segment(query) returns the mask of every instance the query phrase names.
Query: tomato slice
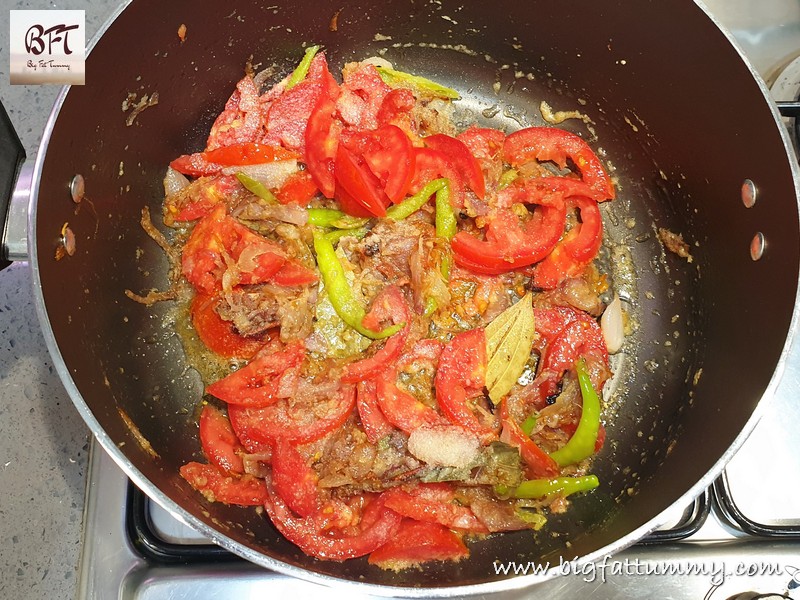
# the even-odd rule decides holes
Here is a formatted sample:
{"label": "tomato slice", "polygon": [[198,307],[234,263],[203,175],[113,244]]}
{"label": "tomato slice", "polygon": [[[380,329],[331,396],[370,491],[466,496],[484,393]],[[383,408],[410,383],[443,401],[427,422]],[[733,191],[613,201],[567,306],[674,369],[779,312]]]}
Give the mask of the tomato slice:
{"label": "tomato slice", "polygon": [[223,320],[215,310],[221,299],[217,296],[198,293],[192,300],[190,311],[192,323],[200,339],[209,350],[221,356],[228,358],[252,358],[271,338],[268,332],[257,336],[247,337],[239,335],[232,322]]}
{"label": "tomato slice", "polygon": [[210,405],[205,405],[201,413],[199,423],[199,434],[202,447],[210,462],[224,471],[232,473],[244,473],[244,467],[240,454],[245,451],[235,434],[229,420],[221,411]]}
{"label": "tomato slice", "polygon": [[410,125],[409,121],[410,119],[409,114],[416,104],[415,96],[411,90],[403,88],[398,88],[392,90],[385,96],[377,113],[376,118],[378,125],[383,125],[391,123],[397,125],[402,125],[401,130],[403,128],[408,129]]}
{"label": "tomato slice", "polygon": [[379,180],[387,197],[392,203],[396,203],[404,198],[410,187],[414,175],[415,155],[411,140],[397,125],[387,124],[373,131],[363,132],[358,136],[361,140],[354,140],[354,144],[361,145],[360,153],[372,172]]}
{"label": "tomato slice", "polygon": [[311,175],[307,169],[302,171],[298,171],[289,176],[282,186],[276,190],[275,195],[279,202],[283,204],[288,204],[293,203],[301,206],[306,207],[310,201],[319,191]]}
{"label": "tomato slice", "polygon": [[442,153],[450,163],[463,177],[467,185],[476,195],[479,199],[483,199],[486,193],[484,177],[480,164],[463,142],[456,138],[443,134],[435,134],[424,138],[426,146]]}
{"label": "tomato slice", "polygon": [[386,208],[389,204],[389,200],[382,188],[380,182],[363,160],[340,143],[337,151],[334,171],[336,183],[336,197],[339,201],[344,211],[355,216],[367,216],[384,217],[386,213]]}
{"label": "tomato slice", "polygon": [[525,434],[517,423],[508,413],[504,399],[501,408],[502,433],[500,439],[504,442],[518,448],[522,459],[526,466],[526,474],[530,479],[556,477],[559,473],[558,464],[529,437]]}
{"label": "tomato slice", "polygon": [[469,556],[469,550],[459,536],[444,526],[434,523],[418,521],[411,519],[403,519],[397,532],[382,546],[371,553],[367,562],[388,569],[399,569],[411,567],[431,561],[457,561]]}
{"label": "tomato slice", "polygon": [[406,517],[421,521],[436,523],[452,529],[458,529],[478,533],[489,533],[488,529],[477,518],[469,507],[458,503],[452,485],[445,483],[422,483],[408,489],[402,488],[393,488],[384,492],[383,497],[387,507]]}
{"label": "tomato slice", "polygon": [[306,285],[317,282],[318,278],[315,272],[309,269],[292,259],[289,259],[271,276],[270,281],[274,284],[285,287],[290,287]]}
{"label": "tomato slice", "polygon": [[452,206],[459,208],[464,206],[463,178],[460,173],[442,152],[430,148],[414,148],[415,160],[414,178],[408,191],[413,194],[419,192],[426,184],[435,179],[442,177],[449,179],[450,189],[450,201]]}
{"label": "tomato slice", "polygon": [[474,433],[486,444],[497,439],[499,427],[497,423],[479,419],[468,403],[469,398],[482,394],[485,382],[486,356],[486,347],[485,332],[483,328],[476,328],[456,335],[443,349],[439,359],[439,364],[435,378],[436,397],[442,412],[452,424],[459,425]]}
{"label": "tomato slice", "polygon": [[556,246],[563,232],[566,216],[566,209],[563,204],[558,206],[538,206],[532,217],[522,229],[516,216],[508,209],[500,209],[495,212],[487,227],[485,240],[480,240],[466,231],[458,232],[451,242],[456,263],[467,269],[486,274],[499,274],[532,264],[545,258]]}
{"label": "tomato slice", "polygon": [[298,444],[312,442],[339,428],[352,413],[356,403],[355,386],[344,383],[335,394],[323,395],[311,393],[304,397],[304,390],[299,390],[291,400],[281,399],[274,404],[263,408],[256,408],[231,405],[228,412],[234,430],[239,438],[269,443],[281,437]]}
{"label": "tomato slice", "polygon": [[336,109],[336,100],[340,94],[338,85],[329,73],[324,79],[323,91],[309,117],[305,133],[305,159],[307,168],[314,182],[326,198],[333,198],[335,189],[334,164],[337,152],[341,127],[334,119],[333,115]]}
{"label": "tomato slice", "polygon": [[193,488],[202,494],[209,502],[220,502],[243,506],[260,506],[268,499],[267,490],[264,480],[246,474],[241,476],[227,473],[214,465],[191,462],[180,467],[180,474]]}
{"label": "tomato slice", "polygon": [[314,470],[310,467],[297,449],[292,443],[280,438],[275,441],[272,457],[272,483],[276,492],[293,512],[303,517],[309,516],[317,511],[320,504],[319,491],[317,486],[318,478]]}
{"label": "tomato slice", "polygon": [[180,156],[169,163],[172,168],[186,175],[197,177],[219,174],[224,167],[259,164],[300,158],[297,153],[279,146],[249,142],[244,142],[221,147],[212,150]]}
{"label": "tomato slice", "polygon": [[503,149],[504,159],[514,167],[532,160],[553,161],[562,169],[567,166],[567,159],[570,159],[579,171],[583,180],[592,190],[592,198],[599,202],[615,198],[615,190],[599,159],[585,141],[577,135],[561,129],[549,127],[530,127],[511,133],[505,140]]}
{"label": "tomato slice", "polygon": [[206,387],[206,392],[224,401],[230,405],[237,405],[245,407],[260,408],[271,405],[278,401],[282,377],[286,371],[298,366],[305,356],[305,348],[299,341],[288,345],[285,349],[269,354],[264,353],[258,356],[245,366]]}
{"label": "tomato slice", "polygon": [[554,289],[565,279],[579,275],[595,258],[602,244],[602,219],[597,202],[588,198],[577,197],[572,199],[580,213],[581,221],[572,228],[556,246],[550,254],[536,266],[532,283],[537,287],[543,289]]}
{"label": "tomato slice", "polygon": [[282,267],[286,260],[285,253],[278,245],[259,235],[226,214],[226,206],[218,206],[196,224],[183,249],[182,258],[182,273],[197,290],[209,294],[221,288],[221,278],[227,268],[224,257],[225,252],[237,263],[247,248],[247,258],[239,267],[239,284],[251,284],[265,282]]}
{"label": "tomato slice", "polygon": [[424,425],[444,424],[444,419],[432,408],[427,406],[408,393],[400,389],[393,381],[395,376],[393,371],[390,378],[386,374],[376,381],[378,404],[382,413],[391,424],[409,434]]}
{"label": "tomato slice", "polygon": [[370,357],[351,363],[345,367],[341,380],[347,383],[353,383],[372,378],[393,365],[404,347],[407,339],[410,327],[410,315],[408,305],[399,287],[393,285],[385,288],[376,296],[369,311],[362,321],[363,326],[377,331],[381,330],[385,321],[389,321],[393,324],[408,324],[396,334],[385,341],[383,347],[378,350]]}
{"label": "tomato slice", "polygon": [[322,529],[313,515],[303,518],[293,515],[287,505],[275,491],[268,485],[267,496],[264,507],[272,522],[281,534],[307,554],[317,558],[338,561],[363,556],[372,552],[389,541],[399,528],[401,516],[386,507],[380,497],[371,501],[364,509],[359,525],[353,528],[356,532],[342,533],[336,536],[333,531]]}
{"label": "tomato slice", "polygon": [[359,381],[357,385],[357,409],[362,426],[369,442],[375,444],[381,439],[392,432],[394,428],[381,411],[379,407],[377,397],[376,382],[371,379],[366,381]]}

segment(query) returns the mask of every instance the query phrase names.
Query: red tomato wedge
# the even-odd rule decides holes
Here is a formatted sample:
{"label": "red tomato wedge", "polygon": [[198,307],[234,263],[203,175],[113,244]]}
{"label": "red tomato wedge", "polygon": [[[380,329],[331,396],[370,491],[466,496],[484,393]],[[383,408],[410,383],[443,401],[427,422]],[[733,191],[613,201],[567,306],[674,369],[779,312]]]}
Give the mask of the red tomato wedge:
{"label": "red tomato wedge", "polygon": [[279,202],[283,204],[289,204],[291,203],[306,207],[310,201],[319,191],[311,175],[307,169],[303,171],[298,171],[289,176],[282,186],[276,190],[275,195]]}
{"label": "red tomato wedge", "polygon": [[378,405],[382,413],[391,424],[405,432],[410,433],[424,425],[444,424],[444,420],[434,409],[425,405],[407,392],[403,391],[393,382],[395,375],[392,371],[390,377],[386,373],[376,382]]}
{"label": "red tomato wedge", "polygon": [[181,156],[173,160],[169,165],[174,169],[186,175],[196,177],[219,174],[223,168],[230,166],[240,166],[258,164],[287,160],[297,159],[301,156],[295,152],[280,146],[250,142],[244,142],[196,153]]}
{"label": "red tomato wedge", "polygon": [[334,166],[339,140],[341,125],[333,119],[336,108],[336,100],[339,95],[339,87],[329,73],[323,80],[324,84],[322,92],[308,119],[305,135],[305,152],[304,156],[307,168],[315,184],[326,198],[333,198],[335,189]]}
{"label": "red tomato wedge", "polygon": [[286,371],[298,366],[305,356],[305,349],[301,342],[296,342],[289,345],[284,349],[270,354],[263,353],[255,358],[245,366],[222,379],[213,383],[206,388],[206,392],[224,401],[230,405],[236,405],[245,407],[260,408],[273,404],[279,400],[279,393],[282,377]]}
{"label": "red tomato wedge", "polygon": [[435,179],[442,177],[449,179],[450,189],[450,202],[453,207],[460,208],[464,206],[463,177],[456,168],[442,152],[428,147],[424,148],[415,148],[415,163],[414,176],[410,187],[408,191],[413,194],[419,192],[426,184]]}
{"label": "red tomato wedge", "polygon": [[431,561],[457,561],[469,556],[469,551],[459,536],[445,527],[435,523],[416,521],[412,519],[403,519],[397,532],[382,546],[371,553],[367,562],[389,569],[399,569],[411,567]]}
{"label": "red tomato wedge", "polygon": [[278,245],[261,236],[227,215],[225,206],[218,206],[196,224],[183,249],[182,258],[182,273],[197,290],[209,294],[221,288],[221,279],[226,267],[223,256],[226,252],[237,263],[246,250],[245,258],[239,266],[239,277],[236,283],[247,284],[265,282],[280,269],[286,261],[285,253]]}
{"label": "red tomato wedge", "polygon": [[226,473],[214,465],[191,462],[180,467],[180,474],[193,488],[201,493],[208,501],[245,506],[255,506],[262,505],[268,499],[265,481],[249,475],[240,476]]}
{"label": "red tomato wedge", "polygon": [[293,444],[280,438],[275,441],[272,457],[272,481],[275,491],[292,511],[302,517],[309,516],[317,511],[320,503],[319,492],[317,486],[318,478],[315,472],[308,464]]}
{"label": "red tomato wedge", "polygon": [[385,217],[386,209],[390,202],[382,188],[380,181],[372,172],[363,158],[353,153],[342,144],[338,146],[334,170],[336,185],[335,197],[339,200],[342,210],[354,216],[369,217]]}
{"label": "red tomato wedge", "polygon": [[399,527],[401,516],[386,507],[380,498],[374,499],[364,508],[362,517],[358,526],[350,529],[347,534],[334,532],[321,528],[314,515],[303,518],[294,515],[286,504],[270,485],[266,487],[268,495],[264,505],[266,511],[275,527],[291,542],[296,545],[307,554],[316,558],[339,561],[366,555],[383,545],[393,537]]}
{"label": "red tomato wedge", "polygon": [[239,335],[232,322],[224,320],[217,313],[216,308],[220,301],[218,296],[199,293],[192,300],[190,311],[192,323],[200,339],[212,352],[227,358],[249,358],[255,355],[270,339],[269,332],[252,338]]}
{"label": "red tomato wedge", "polygon": [[270,281],[274,284],[285,287],[290,287],[306,285],[317,282],[318,277],[314,271],[305,267],[295,260],[289,259],[271,276]]}
{"label": "red tomato wedge", "polygon": [[488,529],[479,521],[470,508],[457,502],[455,493],[452,486],[446,483],[422,483],[408,489],[402,488],[393,488],[384,492],[383,497],[387,507],[406,517],[421,521],[436,523],[452,529],[458,529],[478,533],[488,533]]}
{"label": "red tomato wedge", "polygon": [[209,461],[227,473],[244,473],[244,467],[240,454],[246,452],[236,436],[228,419],[222,412],[210,405],[205,405],[200,415],[199,430],[201,445]]}
{"label": "red tomato wedge", "polygon": [[556,477],[559,472],[559,465],[533,441],[530,437],[525,434],[517,423],[508,413],[504,399],[501,408],[502,431],[500,440],[518,448],[522,459],[526,466],[526,474],[530,479]]}
{"label": "red tomato wedge", "polygon": [[556,246],[550,254],[535,267],[533,283],[536,287],[543,289],[555,289],[564,279],[578,275],[594,260],[601,246],[603,230],[602,219],[597,202],[588,198],[576,197],[572,200],[580,212],[581,221],[572,228]]}
{"label": "red tomato wedge", "polygon": [[599,159],[588,144],[578,136],[565,130],[549,127],[530,127],[515,132],[506,137],[503,149],[504,159],[514,167],[533,160],[555,162],[562,170],[567,164],[569,158],[579,171],[583,180],[592,190],[592,198],[599,202],[615,198],[615,190]]}
{"label": "red tomato wedge", "polygon": [[408,324],[403,329],[385,341],[383,347],[378,350],[370,357],[351,363],[345,367],[341,380],[348,383],[353,383],[374,377],[392,366],[396,361],[404,347],[410,327],[410,318],[409,307],[399,288],[393,285],[385,288],[375,298],[369,311],[362,321],[363,326],[380,332],[385,320],[395,324]]}
{"label": "red tomato wedge", "polygon": [[424,138],[426,146],[442,153],[450,163],[462,176],[466,184],[476,195],[479,199],[483,199],[486,193],[484,177],[480,164],[463,142],[456,138],[443,134],[435,134]]}
{"label": "red tomato wedge", "polygon": [[477,435],[483,444],[487,444],[498,438],[498,424],[479,419],[469,402],[469,398],[482,394],[484,386],[486,363],[486,347],[485,332],[483,328],[476,328],[456,335],[443,349],[439,359],[439,365],[435,378],[436,397],[441,411],[452,424],[461,426]]}
{"label": "red tomato wedge", "polygon": [[352,413],[356,403],[355,386],[343,383],[337,391],[329,395],[309,393],[304,390],[297,390],[291,402],[283,398],[271,406],[256,408],[233,405],[229,406],[229,416],[232,425],[239,438],[270,443],[281,437],[298,444],[311,442],[340,427]]}
{"label": "red tomato wedge", "polygon": [[398,127],[389,123],[371,131],[344,131],[341,142],[354,154],[361,157],[378,180],[386,196],[393,204],[403,199],[408,191],[414,175],[415,153],[410,138]]}
{"label": "red tomato wedge", "polygon": [[357,409],[362,426],[369,442],[373,444],[377,443],[380,439],[391,433],[395,429],[383,414],[380,409],[377,398],[376,382],[372,380],[367,381],[359,381],[357,385]]}

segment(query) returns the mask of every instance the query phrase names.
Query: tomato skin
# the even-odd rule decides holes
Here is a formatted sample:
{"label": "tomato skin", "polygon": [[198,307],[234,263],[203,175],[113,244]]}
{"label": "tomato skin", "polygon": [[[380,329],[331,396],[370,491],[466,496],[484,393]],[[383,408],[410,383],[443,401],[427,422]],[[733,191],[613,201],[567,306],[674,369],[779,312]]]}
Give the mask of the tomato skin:
{"label": "tomato skin", "polygon": [[240,454],[244,452],[243,447],[236,436],[228,419],[222,412],[210,405],[205,405],[201,413],[199,423],[199,434],[202,447],[210,462],[226,472],[240,474],[244,472],[244,466]]}
{"label": "tomato skin", "polygon": [[276,492],[293,512],[303,517],[311,515],[317,511],[320,503],[319,492],[317,485],[318,478],[314,470],[308,465],[299,452],[291,443],[280,438],[274,442],[272,460],[272,483]]}
{"label": "tomato skin", "polygon": [[330,531],[323,530],[315,520],[314,515],[304,518],[294,516],[286,504],[269,484],[267,487],[267,498],[263,505],[272,522],[281,534],[307,554],[316,558],[337,561],[341,561],[369,554],[390,540],[400,526],[401,516],[385,507],[380,497],[370,502],[364,509],[358,532],[354,535],[332,535]]}
{"label": "tomato skin", "polygon": [[413,520],[405,518],[400,524],[398,531],[382,546],[371,553],[368,560],[370,564],[377,565],[389,569],[405,568],[432,561],[457,561],[469,556],[469,551],[459,536],[444,526],[434,523]]}
{"label": "tomato skin", "polygon": [[245,407],[260,408],[273,404],[279,400],[278,393],[282,377],[286,371],[298,366],[305,357],[305,349],[301,342],[295,342],[284,349],[270,354],[262,353],[245,366],[206,387],[206,392],[224,401],[230,405],[237,405]]}
{"label": "tomato skin", "polygon": [[503,151],[504,159],[514,167],[532,160],[553,161],[562,169],[567,165],[567,158],[571,159],[580,171],[582,179],[592,190],[592,198],[599,202],[615,198],[614,187],[598,158],[587,143],[578,136],[562,129],[547,127],[530,127],[515,132],[507,136],[504,143]]}
{"label": "tomato skin", "polygon": [[[336,183],[336,190],[335,194],[345,212],[354,216],[367,216],[384,217],[389,201],[382,189],[379,181],[362,159],[348,149],[341,143],[337,150],[334,172]],[[353,202],[362,209],[358,209],[353,206]]]}
{"label": "tomato skin", "polygon": [[338,85],[329,72],[323,79],[323,90],[321,95],[309,117],[305,135],[305,152],[304,157],[308,171],[316,185],[326,198],[333,199],[335,189],[334,164],[337,151],[341,126],[334,120],[333,116],[336,109],[336,101],[340,93]]}
{"label": "tomato skin", "polygon": [[210,294],[221,288],[221,279],[226,268],[223,256],[225,252],[237,262],[245,248],[256,251],[249,270],[240,270],[238,283],[249,284],[265,282],[282,267],[286,260],[283,250],[276,244],[259,235],[226,214],[226,206],[218,206],[196,224],[183,248],[182,259],[182,273],[195,288],[203,293]]}
{"label": "tomato skin", "polygon": [[415,160],[414,178],[408,191],[413,194],[419,192],[426,184],[435,179],[442,177],[449,179],[450,189],[450,202],[453,207],[460,208],[464,206],[464,194],[463,190],[464,184],[462,176],[443,153],[432,148],[414,148]]}
{"label": "tomato skin", "polygon": [[533,285],[541,289],[554,289],[565,279],[579,275],[595,258],[602,244],[603,229],[601,216],[597,203],[589,198],[575,197],[573,201],[580,211],[581,222],[572,228],[556,246],[550,254],[536,266],[533,279]]}
{"label": "tomato skin", "polygon": [[290,287],[306,285],[314,283],[319,279],[316,273],[302,265],[294,259],[287,259],[284,263],[270,278],[271,282],[277,285],[285,287]]}
{"label": "tomato skin", "polygon": [[442,153],[456,170],[462,174],[466,183],[479,199],[484,199],[486,191],[484,177],[479,162],[461,140],[444,134],[435,134],[424,138],[426,146]]}
{"label": "tomato skin", "polygon": [[410,316],[408,304],[397,286],[392,285],[383,289],[374,300],[369,312],[362,321],[365,327],[378,331],[382,329],[382,321],[388,320],[395,324],[407,324],[400,331],[386,340],[383,347],[370,357],[351,363],[345,367],[341,380],[346,383],[353,383],[372,378],[393,365],[404,347],[410,328]]}
{"label": "tomato skin", "polygon": [[361,157],[378,180],[383,191],[391,203],[397,203],[405,197],[414,176],[415,153],[410,139],[400,128],[392,124],[388,124],[371,131],[344,130],[341,141],[353,154]]}
{"label": "tomato skin", "polygon": [[409,113],[415,106],[416,100],[412,91],[404,88],[396,88],[389,92],[384,98],[376,116],[376,119],[379,125],[391,124],[400,125],[405,125],[407,130],[409,127]]}
{"label": "tomato skin", "polygon": [[470,508],[456,502],[455,494],[451,485],[446,483],[421,483],[409,489],[401,488],[391,488],[382,494],[387,507],[406,517],[421,521],[439,524],[449,528],[478,533],[489,533],[488,529],[479,521]]}
{"label": "tomato skin", "polygon": [[318,417],[308,423],[300,421],[298,417],[307,416],[302,408],[296,410],[284,399],[264,408],[256,408],[231,405],[228,411],[232,426],[240,439],[246,439],[270,444],[279,437],[298,444],[311,442],[340,427],[352,413],[356,403],[355,386],[343,383],[336,398],[331,400],[334,404],[328,414],[323,417]]}
{"label": "tomato skin", "polygon": [[247,337],[239,335],[230,321],[223,320],[215,310],[220,301],[218,296],[199,293],[192,300],[190,311],[192,323],[200,339],[209,350],[221,356],[228,358],[251,358],[271,339],[268,333],[252,337]]}
{"label": "tomato skin", "polygon": [[203,494],[207,500],[243,506],[256,506],[264,504],[268,497],[265,482],[250,475],[244,475],[240,476],[227,473],[214,465],[191,462],[180,467],[180,474],[193,488]]}
{"label": "tomato skin", "polygon": [[486,240],[480,240],[466,231],[458,232],[451,242],[456,263],[467,269],[486,274],[497,274],[507,272],[543,260],[556,246],[563,232],[566,216],[566,209],[563,204],[559,206],[538,206],[533,216],[525,225],[524,229],[519,225],[517,217],[508,209],[498,209],[487,227]]}
{"label": "tomato skin", "polygon": [[357,409],[362,426],[369,442],[375,444],[381,439],[392,432],[395,429],[382,413],[378,404],[376,384],[375,380],[368,380],[357,382]]}
{"label": "tomato skin", "polygon": [[530,479],[556,477],[559,473],[559,465],[528,436],[522,430],[515,420],[508,413],[504,398],[501,408],[502,433],[500,439],[504,442],[518,448],[522,459],[526,466],[526,475]]}
{"label": "tomato skin", "polygon": [[319,190],[308,170],[298,171],[291,175],[275,193],[276,197],[280,203],[285,204],[293,203],[305,207],[316,194]]}
{"label": "tomato skin", "polygon": [[441,411],[452,424],[461,426],[477,435],[484,445],[498,439],[498,428],[495,423],[489,424],[480,421],[468,405],[468,398],[483,393],[487,360],[485,332],[484,328],[476,328],[456,335],[443,349],[439,359],[439,364],[435,378],[436,397]]}
{"label": "tomato skin", "polygon": [[444,424],[443,418],[433,409],[427,406],[408,393],[402,390],[394,383],[395,373],[391,372],[377,380],[376,385],[378,404],[382,413],[392,425],[409,434],[424,425]]}

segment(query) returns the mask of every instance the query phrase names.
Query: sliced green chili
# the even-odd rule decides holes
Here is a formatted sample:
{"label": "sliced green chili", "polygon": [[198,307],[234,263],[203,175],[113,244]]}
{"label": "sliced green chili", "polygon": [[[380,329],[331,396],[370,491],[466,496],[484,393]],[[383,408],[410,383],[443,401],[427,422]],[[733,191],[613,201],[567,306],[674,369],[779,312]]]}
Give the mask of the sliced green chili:
{"label": "sliced green chili", "polygon": [[502,173],[498,181],[498,188],[502,189],[506,187],[512,183],[518,176],[518,172],[514,169],[510,169]]}
{"label": "sliced green chili", "polygon": [[436,300],[432,297],[428,297],[425,302],[424,311],[423,316],[428,317],[432,315],[438,308],[438,304]]}
{"label": "sliced green chili", "polygon": [[321,208],[310,208],[308,211],[308,223],[320,227],[332,227],[338,229],[356,229],[362,227],[367,223],[369,219],[350,216],[341,211],[335,209]]}
{"label": "sliced green chili", "polygon": [[523,499],[533,499],[556,495],[567,496],[579,492],[589,491],[599,486],[599,481],[596,475],[585,475],[587,476],[544,478],[524,481],[513,490],[509,490],[507,486],[495,486],[495,492],[503,496],[508,495],[514,498]]}
{"label": "sliced green chili", "polygon": [[381,339],[395,335],[405,324],[395,324],[379,332],[373,331],[363,326],[362,322],[366,312],[356,299],[350,286],[345,276],[344,268],[335,252],[332,242],[321,232],[315,229],[313,233],[314,248],[316,253],[317,263],[330,301],[336,312],[342,320],[361,334],[371,339]]}
{"label": "sliced green chili", "polygon": [[405,199],[401,202],[387,209],[385,217],[395,220],[401,220],[410,216],[422,208],[427,202],[432,195],[437,194],[437,199],[439,193],[448,183],[447,179],[442,178],[433,180],[426,185],[416,194]]}
{"label": "sliced green chili", "polygon": [[332,244],[337,244],[342,237],[354,237],[361,240],[369,231],[365,226],[357,229],[335,229],[324,233],[324,237]]}
{"label": "sliced green chili", "polygon": [[574,464],[590,456],[594,453],[600,425],[600,400],[597,393],[593,388],[584,359],[582,356],[576,363],[576,369],[582,397],[582,413],[577,428],[565,446],[550,454],[559,466]]}
{"label": "sliced green chili", "polygon": [[436,211],[435,224],[437,236],[448,240],[452,239],[457,233],[457,222],[455,214],[450,203],[450,191],[449,180],[444,179],[445,185],[436,192]]}
{"label": "sliced green chili", "polygon": [[378,65],[377,69],[382,79],[388,84],[392,84],[403,83],[411,86],[421,91],[427,92],[436,96],[449,99],[459,99],[460,95],[457,91],[437,83],[429,79]]}
{"label": "sliced green chili", "polygon": [[304,80],[308,72],[311,62],[320,48],[319,44],[307,48],[301,61],[290,76],[287,82],[285,90],[288,90]]}
{"label": "sliced green chili", "polygon": [[278,204],[278,200],[264,184],[257,180],[242,172],[237,172],[236,176],[240,183],[249,191],[270,204]]}
{"label": "sliced green chili", "polygon": [[533,413],[527,417],[520,425],[521,430],[526,434],[529,438],[537,422],[537,414]]}

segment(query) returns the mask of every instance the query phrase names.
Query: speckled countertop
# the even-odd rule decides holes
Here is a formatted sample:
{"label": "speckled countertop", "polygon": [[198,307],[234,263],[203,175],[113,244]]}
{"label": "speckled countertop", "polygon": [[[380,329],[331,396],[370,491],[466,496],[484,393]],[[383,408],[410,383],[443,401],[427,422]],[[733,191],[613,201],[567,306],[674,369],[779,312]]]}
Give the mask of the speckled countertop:
{"label": "speckled countertop", "polygon": [[[33,304],[31,271],[27,263],[16,263],[0,273],[0,598],[27,600],[75,598],[76,592],[89,431],[74,408],[54,370],[45,346]],[[61,86],[11,86],[9,82],[8,9],[84,9],[89,40],[121,2],[117,0],[75,0],[48,2],[41,0],[13,0],[2,8],[0,22],[0,97],[21,139],[29,158],[34,158],[48,117]]]}

